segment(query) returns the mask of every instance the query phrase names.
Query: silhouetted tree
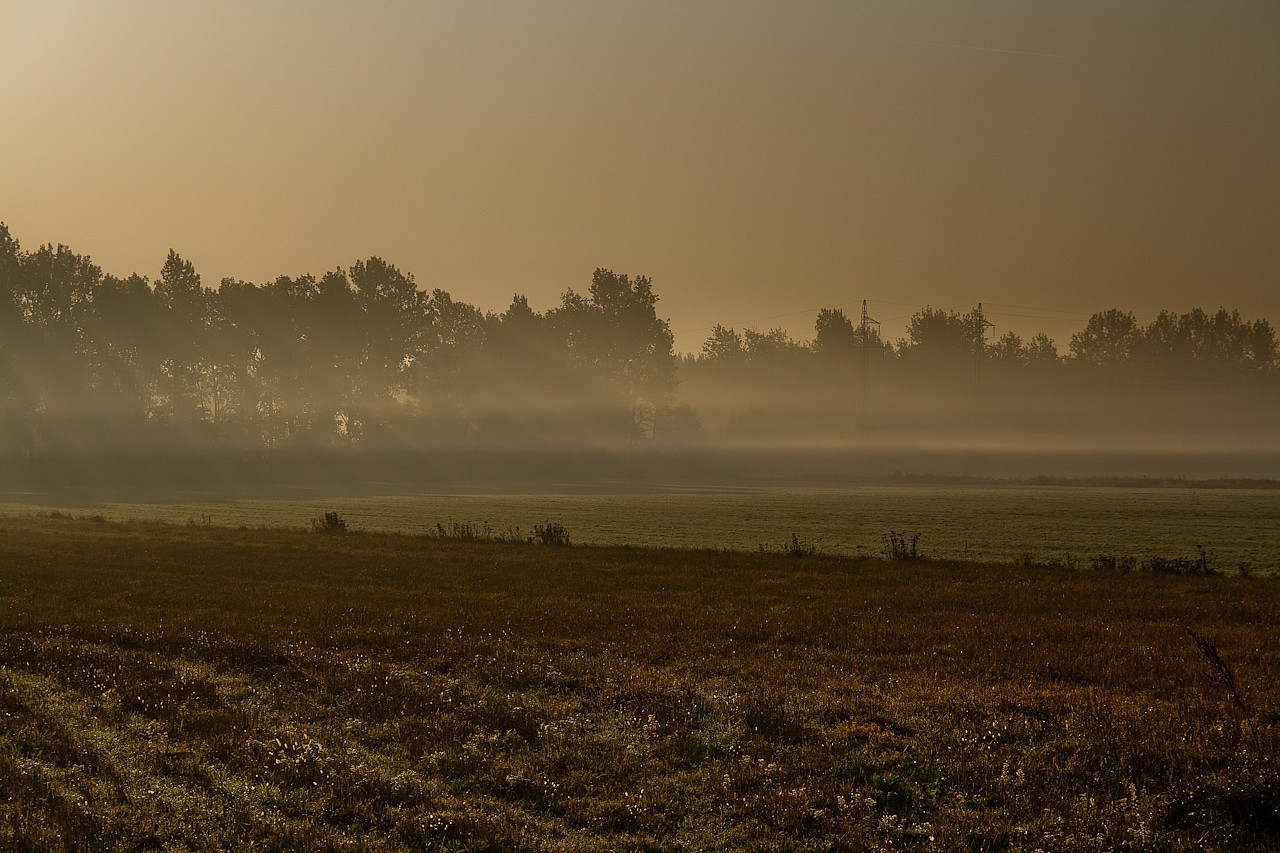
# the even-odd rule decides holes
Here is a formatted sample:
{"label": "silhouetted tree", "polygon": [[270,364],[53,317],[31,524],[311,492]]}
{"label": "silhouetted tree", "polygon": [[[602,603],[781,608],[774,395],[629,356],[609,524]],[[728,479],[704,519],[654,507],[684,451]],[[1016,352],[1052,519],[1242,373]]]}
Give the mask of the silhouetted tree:
{"label": "silhouetted tree", "polygon": [[564,294],[560,306],[548,313],[548,319],[563,337],[571,357],[592,370],[626,399],[634,423],[644,434],[651,435],[657,411],[668,404],[676,386],[674,338],[667,322],[656,316],[657,298],[649,278],[640,276],[633,278],[604,269],[596,269],[587,296],[577,294],[571,289]]}
{"label": "silhouetted tree", "polygon": [[481,370],[480,361],[487,335],[487,324],[483,312],[468,303],[455,301],[448,292],[436,288],[425,300],[424,309],[433,333],[427,338],[412,367],[414,377],[413,386],[420,413],[457,418],[464,416],[467,399],[475,389]]}
{"label": "silhouetted tree", "polygon": [[1028,343],[1026,349],[1026,360],[1029,365],[1041,368],[1061,364],[1061,358],[1058,353],[1056,343],[1050,337],[1043,333],[1037,333]]}
{"label": "silhouetted tree", "polygon": [[366,435],[371,427],[388,424],[388,418],[406,403],[410,384],[409,370],[428,348],[432,327],[426,311],[426,295],[417,289],[412,277],[376,256],[366,261],[357,262],[347,273],[360,311],[359,319],[362,352],[354,383],[353,419],[359,426],[359,432]]}
{"label": "silhouetted tree", "polygon": [[704,360],[729,363],[739,363],[745,358],[746,350],[742,335],[732,329],[718,324],[713,327],[710,335],[701,348],[701,356]]}
{"label": "silhouetted tree", "polygon": [[145,277],[134,274],[123,280],[107,274],[98,285],[93,296],[93,312],[87,320],[84,332],[94,353],[95,388],[102,407],[112,411],[114,420],[136,424],[133,428],[121,425],[121,429],[134,428],[151,414],[163,354],[156,336],[159,325],[159,304]]}
{"label": "silhouetted tree", "polygon": [[851,320],[839,309],[822,309],[817,316],[815,327],[814,351],[824,356],[839,358],[849,357],[859,349],[861,342]]}
{"label": "silhouetted tree", "polygon": [[32,390],[22,374],[23,339],[26,335],[21,300],[21,247],[4,223],[0,222],[0,450],[20,447],[25,454],[30,450],[30,436],[25,426],[33,408]]}
{"label": "silhouetted tree", "polygon": [[910,317],[906,338],[900,342],[899,352],[907,363],[928,364],[933,369],[946,365],[969,365],[982,344],[981,332],[977,327],[977,319],[975,313],[961,314],[951,310],[938,309],[927,306]]}
{"label": "silhouetted tree", "polygon": [[1141,333],[1133,314],[1114,309],[1093,314],[1082,331],[1073,335],[1070,344],[1071,357],[1076,362],[1098,366],[1117,365],[1127,362],[1140,342]]}
{"label": "silhouetted tree", "polygon": [[785,367],[794,367],[797,362],[810,352],[803,344],[795,340],[782,328],[776,328],[764,333],[754,329],[746,329],[743,333],[743,347],[748,360],[757,363]]}
{"label": "silhouetted tree", "polygon": [[171,248],[155,285],[155,294],[160,306],[157,333],[162,355],[160,392],[164,401],[163,414],[181,421],[197,420],[206,409],[206,402],[203,398],[204,345],[207,340],[208,299],[199,275],[190,262],[183,259]]}
{"label": "silhouetted tree", "polygon": [[1020,336],[1010,330],[987,347],[986,353],[991,360],[997,364],[1007,367],[1019,367],[1025,365],[1028,361],[1028,352]]}
{"label": "silhouetted tree", "polygon": [[1247,368],[1270,368],[1275,362],[1276,344],[1273,330],[1265,320],[1246,322],[1234,311],[1229,313],[1223,308],[1212,316],[1198,308],[1180,316],[1164,310],[1143,329],[1133,356],[1149,363],[1186,367],[1193,366]]}
{"label": "silhouetted tree", "polygon": [[745,359],[746,355],[746,345],[742,340],[742,336],[734,330],[718,324],[712,328],[712,332],[704,343],[700,354],[703,360],[725,362],[729,364],[735,364]]}

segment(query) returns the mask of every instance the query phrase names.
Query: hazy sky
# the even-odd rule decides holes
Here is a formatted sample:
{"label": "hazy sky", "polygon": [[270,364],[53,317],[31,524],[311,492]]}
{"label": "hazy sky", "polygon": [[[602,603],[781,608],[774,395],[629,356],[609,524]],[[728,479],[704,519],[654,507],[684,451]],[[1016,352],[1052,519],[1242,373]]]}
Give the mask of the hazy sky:
{"label": "hazy sky", "polygon": [[891,338],[923,303],[963,309],[983,301],[1000,331],[1050,332],[1063,344],[1091,311],[1118,306],[1148,317],[1160,308],[1233,307],[1280,325],[1280,2],[938,0],[735,2],[374,2],[187,0],[0,0],[0,217],[28,249],[52,240],[89,254],[109,272],[156,275],[170,246],[192,261],[210,286],[226,275],[255,281],[342,266],[375,254],[481,308],[501,310],[518,290],[544,310],[569,286],[585,290],[595,266],[652,277],[681,349],[697,349],[712,324],[777,326],[809,338],[816,308],[868,300]]}

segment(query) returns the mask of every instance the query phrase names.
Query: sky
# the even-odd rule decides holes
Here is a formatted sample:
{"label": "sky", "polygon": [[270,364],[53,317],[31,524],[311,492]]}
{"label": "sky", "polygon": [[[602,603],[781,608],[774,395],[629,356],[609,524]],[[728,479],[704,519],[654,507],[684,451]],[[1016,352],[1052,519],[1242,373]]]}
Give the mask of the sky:
{"label": "sky", "polygon": [[63,242],[112,273],[156,276],[170,247],[193,262],[207,284],[325,271],[376,255],[471,304],[501,312],[518,291],[544,311],[568,288],[586,290],[595,267],[651,277],[681,351],[697,350],[713,325],[784,329],[809,339],[818,308],[841,307],[856,318],[864,299],[891,339],[923,304],[965,311],[981,301],[997,332],[1050,333],[1063,348],[1092,312],[1118,306],[1148,320],[1158,311],[1224,307],[1280,325],[1280,3],[1221,0],[964,0],[540,2],[365,0],[0,0],[0,218],[26,248]]}

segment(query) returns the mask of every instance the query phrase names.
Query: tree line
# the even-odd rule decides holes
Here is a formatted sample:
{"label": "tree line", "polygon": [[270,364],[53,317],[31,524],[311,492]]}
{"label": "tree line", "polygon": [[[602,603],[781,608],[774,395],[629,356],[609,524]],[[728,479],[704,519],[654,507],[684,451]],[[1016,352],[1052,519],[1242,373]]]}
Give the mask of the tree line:
{"label": "tree line", "polygon": [[586,293],[568,289],[554,308],[538,313],[518,294],[503,313],[484,312],[440,290],[421,290],[411,275],[376,257],[322,275],[283,276],[261,285],[229,278],[207,288],[191,263],[170,250],[157,279],[112,276],[65,246],[46,245],[27,253],[0,224],[0,395],[4,446],[23,449],[235,443],[244,446],[332,446],[460,439],[482,431],[495,437],[572,440],[575,432],[634,437],[651,436],[672,404],[676,369],[671,330],[656,314],[651,280],[596,269]]}
{"label": "tree line", "polygon": [[1163,311],[1145,326],[1132,313],[1111,309],[1093,314],[1082,330],[1071,337],[1067,354],[1060,353],[1056,341],[1041,332],[1027,340],[1011,330],[993,339],[978,309],[965,313],[926,306],[911,316],[906,334],[895,343],[882,339],[877,326],[857,327],[841,309],[821,309],[812,342],[797,341],[780,328],[765,332],[715,326],[694,361],[764,362],[813,356],[851,360],[863,357],[934,366],[945,363],[965,364],[979,357],[989,363],[1008,366],[1116,368],[1142,366],[1166,368],[1236,368],[1263,374],[1280,366],[1275,331],[1266,319],[1245,321],[1238,312],[1221,309],[1212,314],[1198,308],[1182,314]]}
{"label": "tree line", "polygon": [[282,276],[261,284],[228,278],[209,288],[191,263],[170,250],[157,278],[113,276],[65,246],[46,245],[26,252],[0,223],[0,447],[11,453],[179,446],[273,448],[432,446],[453,441],[559,445],[607,441],[640,442],[691,434],[698,416],[676,398],[681,375],[724,371],[794,374],[874,361],[896,370],[943,375],[954,366],[984,363],[1018,371],[1088,369],[1103,371],[1153,365],[1182,369],[1229,369],[1250,375],[1270,375],[1277,367],[1276,335],[1266,320],[1245,321],[1235,311],[1163,313],[1146,325],[1115,309],[1094,314],[1063,353],[1043,334],[1025,341],[1011,331],[991,340],[980,315],[925,307],[911,318],[905,338],[884,341],[875,327],[858,327],[838,308],[819,312],[812,342],[798,342],[779,329],[764,332],[715,326],[699,353],[678,358],[669,324],[658,316],[651,279],[596,269],[585,292],[567,289],[553,308],[538,313],[518,294],[503,313],[485,312],[440,289],[421,290],[412,276],[376,256],[321,275]]}

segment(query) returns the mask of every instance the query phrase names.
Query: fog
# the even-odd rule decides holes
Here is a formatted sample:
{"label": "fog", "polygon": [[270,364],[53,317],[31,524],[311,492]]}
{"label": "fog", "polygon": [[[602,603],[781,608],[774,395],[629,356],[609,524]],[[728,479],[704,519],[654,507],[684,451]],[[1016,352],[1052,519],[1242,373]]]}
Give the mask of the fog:
{"label": "fog", "polygon": [[1280,473],[1280,372],[1271,324],[1225,310],[1163,312],[1147,324],[1116,308],[1098,311],[1062,346],[1047,337],[996,336],[980,307],[965,313],[925,307],[914,314],[903,338],[884,340],[876,324],[823,308],[810,339],[796,340],[784,331],[715,327],[698,353],[679,356],[653,280],[600,268],[541,310],[517,293],[503,313],[482,311],[444,291],[421,289],[411,274],[376,256],[330,272],[254,283],[228,279],[208,288],[193,265],[171,250],[157,278],[113,276],[65,245],[26,249],[0,225],[0,474],[7,489],[186,484],[211,488],[270,487],[288,483],[437,488],[616,488],[791,482],[836,482],[916,475],[991,477],[1076,476],[1273,476]]}

